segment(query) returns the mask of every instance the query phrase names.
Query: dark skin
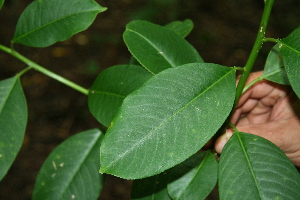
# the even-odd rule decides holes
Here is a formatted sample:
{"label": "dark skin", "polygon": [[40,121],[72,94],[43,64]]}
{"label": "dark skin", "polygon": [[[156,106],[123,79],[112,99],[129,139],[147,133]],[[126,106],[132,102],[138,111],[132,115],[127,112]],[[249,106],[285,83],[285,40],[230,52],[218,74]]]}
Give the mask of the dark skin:
{"label": "dark skin", "polygon": [[[300,167],[300,100],[291,89],[290,87],[281,85],[266,80],[262,80],[254,85],[242,95],[234,112],[231,118],[231,123],[234,124],[239,131],[254,134],[266,138],[278,146],[296,166]],[[218,138],[215,144],[215,151],[220,154],[224,146],[231,136],[233,131],[229,128],[224,134]],[[260,76],[261,76],[262,72],[257,72],[250,74],[247,83],[248,83]]]}

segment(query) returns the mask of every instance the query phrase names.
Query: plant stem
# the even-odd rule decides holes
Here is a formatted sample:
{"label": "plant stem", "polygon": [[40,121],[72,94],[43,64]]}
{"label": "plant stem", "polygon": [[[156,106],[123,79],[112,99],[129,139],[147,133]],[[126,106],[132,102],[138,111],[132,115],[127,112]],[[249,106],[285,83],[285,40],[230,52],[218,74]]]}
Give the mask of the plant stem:
{"label": "plant stem", "polygon": [[236,106],[241,96],[246,82],[252,69],[260,50],[265,40],[265,34],[270,15],[274,1],[275,0],[266,0],[264,9],[262,17],[260,24],[260,27],[258,31],[257,37],[247,62],[245,66],[244,65],[244,70],[241,75],[237,88],[236,92],[236,96],[235,100],[234,107]]}
{"label": "plant stem", "polygon": [[[241,76],[237,86],[235,100],[233,108],[237,106],[239,100],[244,90],[245,84],[256,60],[263,43],[266,41],[265,34],[271,11],[274,1],[275,0],[265,0],[265,5],[262,17],[260,24],[260,27],[258,31],[256,39],[249,57],[244,67],[243,68]],[[231,124],[230,119],[232,115],[234,110],[232,110],[227,120],[216,134],[215,136],[215,140],[222,134],[224,134],[226,127]],[[276,39],[272,39],[273,43]],[[268,39],[268,41],[271,41],[271,39]],[[238,71],[241,68],[237,68]]]}
{"label": "plant stem", "polygon": [[29,67],[26,68],[17,74],[16,76],[20,77],[21,76],[25,73],[31,69],[33,68],[29,66]]}
{"label": "plant stem", "polygon": [[280,42],[280,39],[270,38],[266,38],[262,41],[265,42],[272,42],[276,43]]}
{"label": "plant stem", "polygon": [[258,82],[263,80],[264,78],[264,76],[261,76],[257,78],[248,84],[243,88],[243,93],[249,89],[251,87]]}
{"label": "plant stem", "polygon": [[282,69],[278,69],[274,70],[271,72],[264,74],[261,76],[255,79],[248,84],[244,87],[243,93],[249,89],[251,87],[258,82],[263,80],[277,73],[280,73]]}
{"label": "plant stem", "polygon": [[67,79],[41,66],[27,58],[15,51],[10,48],[4,46],[0,44],[0,49],[5,52],[15,57],[23,62],[29,66],[29,67],[25,69],[19,73],[17,74],[20,76],[31,68],[32,68],[54,79],[76,90],[86,95],[88,95],[88,89],[86,89]]}
{"label": "plant stem", "polygon": [[230,123],[229,122],[229,126],[233,129],[234,132],[238,132],[238,131],[234,124]]}

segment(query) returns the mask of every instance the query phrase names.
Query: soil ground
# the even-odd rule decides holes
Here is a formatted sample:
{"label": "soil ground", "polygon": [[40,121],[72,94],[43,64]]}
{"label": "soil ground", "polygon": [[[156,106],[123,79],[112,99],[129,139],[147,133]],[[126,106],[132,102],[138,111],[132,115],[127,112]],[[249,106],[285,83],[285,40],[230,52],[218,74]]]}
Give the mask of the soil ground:
{"label": "soil ground", "polygon": [[[229,0],[220,1],[216,0],[171,0],[167,1],[149,0],[99,0],[100,5],[108,7],[107,11],[98,15],[94,23],[89,29],[74,36],[65,42],[61,42],[47,48],[31,48],[19,45],[14,46],[17,51],[52,71],[65,77],[85,87],[89,88],[97,75],[105,68],[118,64],[125,64],[129,62],[130,55],[122,39],[122,34],[127,23],[134,19],[145,19],[163,25],[174,20],[192,19],[195,25],[194,29],[187,39],[199,52],[206,62],[212,62],[227,66],[244,66],[251,49],[258,29],[263,7],[263,0],[245,0],[241,1]],[[0,199],[7,200],[30,200],[36,176],[42,164],[51,151],[64,140],[74,134],[84,130],[99,127],[99,123],[92,117],[88,110],[87,97],[61,84],[38,72],[31,70],[22,77],[22,82],[28,104],[29,119],[23,146],[9,172],[0,184]],[[266,36],[276,38],[283,38],[300,25],[300,2],[296,0],[287,0],[283,1],[276,1]],[[0,43],[9,46],[19,15],[32,0],[6,0],[5,4],[0,13]],[[104,191],[99,199],[104,200],[125,200],[130,198],[130,188],[131,182],[114,177],[108,176]],[[23,63],[0,51],[0,80],[11,77],[26,67]],[[255,66],[258,71],[264,64],[264,60],[273,44],[265,44]],[[215,194],[208,199],[215,199]]]}

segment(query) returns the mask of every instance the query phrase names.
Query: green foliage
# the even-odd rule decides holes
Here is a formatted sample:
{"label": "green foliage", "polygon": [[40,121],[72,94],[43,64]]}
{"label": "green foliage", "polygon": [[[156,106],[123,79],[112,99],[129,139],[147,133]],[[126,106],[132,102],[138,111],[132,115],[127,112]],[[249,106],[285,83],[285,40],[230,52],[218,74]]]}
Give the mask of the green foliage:
{"label": "green foliage", "polygon": [[300,195],[299,191],[300,187],[300,177],[299,173],[295,167],[281,150],[277,146],[265,139],[255,135],[241,132],[235,132],[234,134],[225,146],[220,157],[219,177],[220,199],[291,199],[300,199]]}
{"label": "green foliage", "polygon": [[61,144],[52,152],[44,163],[38,175],[34,191],[33,198],[37,200],[44,199],[52,200],[69,199],[98,199],[103,183],[103,176],[98,173],[99,153],[100,144],[103,137],[103,135],[97,128],[83,132],[79,133],[69,138]]}
{"label": "green foliage", "polygon": [[132,188],[131,195],[131,199],[136,200],[151,200],[155,199],[164,200],[171,200],[168,193],[167,187],[169,175],[169,171],[166,171],[162,173],[157,175],[142,179],[138,179],[134,181]]}
{"label": "green foliage", "polygon": [[156,74],[165,69],[174,67],[189,63],[204,62],[196,50],[185,40],[176,33],[168,28],[157,25],[144,21],[132,21],[126,26],[126,30],[123,36],[126,44],[129,50],[136,59],[148,70],[152,73]]}
{"label": "green foliage", "polygon": [[[149,79],[145,84],[125,98],[117,116],[112,123],[101,146],[101,166],[100,171],[103,173],[110,173],[123,178],[134,179],[155,175],[183,161],[200,149],[216,132],[226,119],[232,107],[235,94],[235,69],[213,64],[197,63],[195,64],[188,64],[174,68],[167,69]],[[111,148],[117,146],[119,148]]]}
{"label": "green foliage", "polygon": [[3,5],[5,0],[0,0],[0,11]]}
{"label": "green foliage", "polygon": [[286,70],[289,81],[294,91],[298,96],[300,99],[300,68],[297,64],[300,60],[300,27],[299,27],[288,36],[280,41],[281,44],[279,46],[281,54],[283,58],[283,62]]}
{"label": "green foliage", "polygon": [[274,82],[285,85],[290,85],[284,67],[280,52],[279,45],[280,44],[278,44],[273,47],[268,56],[266,62],[264,69],[263,76],[267,79]]}
{"label": "green foliage", "polygon": [[201,199],[205,199],[208,194],[209,194],[216,185],[217,181],[218,164],[216,160],[214,155],[210,152],[201,152],[203,153],[198,153],[194,155],[182,163],[173,168],[170,174],[168,189],[170,196],[174,199],[178,200]]}
{"label": "green foliage", "polygon": [[17,154],[21,147],[24,136],[27,120],[27,110],[26,101],[21,85],[19,77],[15,76],[15,77],[0,81],[0,180],[3,178],[12,164]]}
{"label": "green foliage", "polygon": [[88,104],[92,114],[99,122],[108,127],[113,119],[126,96],[128,95],[139,87],[153,75],[147,71],[139,66],[133,65],[119,65],[117,66],[111,67],[103,71],[96,79],[90,89],[88,101]]}
{"label": "green foliage", "polygon": [[[196,50],[185,38],[193,28],[193,22],[189,20],[172,22],[163,27],[146,21],[133,21],[128,24],[124,33],[124,40],[133,57],[133,64],[114,66],[102,71],[88,90],[44,68],[10,48],[0,45],[1,50],[26,63],[28,67],[14,77],[0,81],[0,179],[6,174],[21,146],[27,121],[26,101],[21,87],[20,78],[27,70],[34,69],[55,79],[88,96],[88,103],[91,114],[103,125],[108,127],[105,135],[97,129],[84,131],[69,138],[61,144],[52,152],[43,165],[37,177],[33,199],[97,199],[103,186],[103,175],[97,171],[129,179],[135,179],[132,190],[132,200],[162,199],[205,199],[218,183],[220,199],[300,199],[300,175],[292,163],[279,148],[267,140],[257,136],[236,131],[224,148],[219,162],[211,150],[202,152],[201,148],[216,135],[222,134],[225,126],[229,124],[228,117],[233,110],[233,106],[241,95],[240,85],[244,91],[259,80],[267,79],[280,84],[291,85],[296,94],[300,97],[300,69],[298,65],[300,56],[300,27],[286,38],[279,40],[265,37],[265,30],[274,0],[265,1],[264,12],[254,47],[244,68],[228,67],[210,63],[205,63]],[[92,0],[36,0],[29,5],[20,16],[12,43],[18,43],[35,47],[45,47],[68,38],[85,29],[92,23],[98,13],[107,10]],[[236,69],[242,70],[241,82],[248,77],[262,44],[267,41],[277,42],[267,57],[263,76],[246,86],[240,84],[236,87]],[[173,0],[167,2],[164,6],[177,1]],[[0,9],[5,1],[1,0]]]}
{"label": "green foliage", "polygon": [[67,39],[73,35],[87,28],[94,20],[97,13],[105,11],[107,9],[98,5],[95,1],[89,0],[49,0],[51,1],[43,0],[35,0],[23,12],[19,19],[14,37],[12,41],[14,43],[20,43],[28,46],[39,47],[45,47],[53,44],[59,41],[62,41]]}
{"label": "green foliage", "polygon": [[174,21],[166,25],[165,27],[169,29],[174,31],[175,33],[184,38],[185,37],[191,32],[194,26],[193,22],[191,20],[187,19],[183,21]]}

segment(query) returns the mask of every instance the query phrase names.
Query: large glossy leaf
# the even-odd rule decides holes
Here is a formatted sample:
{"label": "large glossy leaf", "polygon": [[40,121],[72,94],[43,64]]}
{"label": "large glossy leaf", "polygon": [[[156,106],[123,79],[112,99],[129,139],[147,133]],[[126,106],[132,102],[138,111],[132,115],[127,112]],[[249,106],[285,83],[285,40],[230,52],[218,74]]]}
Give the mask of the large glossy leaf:
{"label": "large glossy leaf", "polygon": [[66,40],[75,34],[86,29],[94,20],[97,14],[106,10],[106,9],[97,4],[94,0],[34,0],[23,12],[18,21],[14,37],[12,41],[14,43],[19,43],[30,46],[37,47],[46,47],[60,41]]}
{"label": "large glossy leaf", "polygon": [[14,160],[17,154],[21,147],[23,140],[27,122],[27,110],[26,101],[20,82],[19,77],[15,77],[0,81],[0,180],[4,177]]}
{"label": "large glossy leaf", "polygon": [[99,165],[99,151],[102,134],[98,129],[87,130],[71,137],[58,146],[50,155],[44,163],[38,175],[34,190],[33,199],[36,200],[44,199],[51,200],[86,199],[91,200],[98,199],[102,186],[103,176],[98,173]]}
{"label": "large glossy leaf", "polygon": [[279,46],[282,57],[287,75],[290,83],[293,89],[299,98],[300,98],[300,69],[299,65],[300,59],[300,27],[299,27],[287,37],[286,38],[281,40],[281,42],[280,46]]}
{"label": "large glossy leaf", "polygon": [[156,74],[165,69],[179,66],[185,64],[189,63],[204,62],[196,50],[183,38],[177,34],[173,31],[161,26],[144,21],[138,21],[132,21],[126,26],[126,30],[123,35],[125,43],[132,54],[145,68],[154,74]]}
{"label": "large glossy leaf", "polygon": [[218,164],[216,160],[214,155],[210,152],[201,152],[203,153],[198,153],[194,155],[184,162],[174,167],[171,171],[170,178],[170,182],[168,185],[168,190],[171,197],[175,200],[201,200],[206,198],[207,196],[214,188],[216,186],[218,174]]}
{"label": "large glossy leaf", "polygon": [[169,196],[167,188],[169,174],[169,170],[160,174],[150,177],[142,179],[135,180],[132,187],[131,194],[131,199],[134,200],[155,200],[153,199],[162,200],[171,200],[170,196]]}
{"label": "large glossy leaf", "polygon": [[200,63],[188,64],[178,67],[165,70],[150,79],[141,87],[126,97],[117,115],[107,132],[101,148],[101,163],[100,171],[129,179],[136,179],[155,175],[180,163],[198,151],[215,133],[220,127],[228,115],[231,109],[235,94],[235,73],[234,69],[214,64]]}
{"label": "large glossy leaf", "polygon": [[241,199],[245,200],[262,199],[300,199],[300,177],[299,173],[295,167],[282,151],[275,145],[269,141],[258,136],[246,133],[236,132],[226,144],[222,152],[219,165],[219,185],[220,199]]}
{"label": "large glossy leaf", "polygon": [[183,21],[174,21],[164,26],[167,28],[171,30],[180,36],[184,38],[185,37],[191,32],[194,27],[194,25],[192,21],[193,20],[187,19]]}
{"label": "large glossy leaf", "polygon": [[146,81],[153,76],[153,75],[140,66],[132,65],[116,65],[118,66],[111,67],[105,70],[98,76],[89,90],[88,101],[89,108],[94,117],[101,123],[105,126],[109,126],[109,125],[126,96],[142,85]]}
{"label": "large glossy leaf", "polygon": [[264,69],[263,76],[264,78],[269,80],[280,84],[289,85],[289,82],[284,68],[283,63],[280,52],[279,48],[279,44],[276,44],[271,50],[267,58],[266,63]]}

